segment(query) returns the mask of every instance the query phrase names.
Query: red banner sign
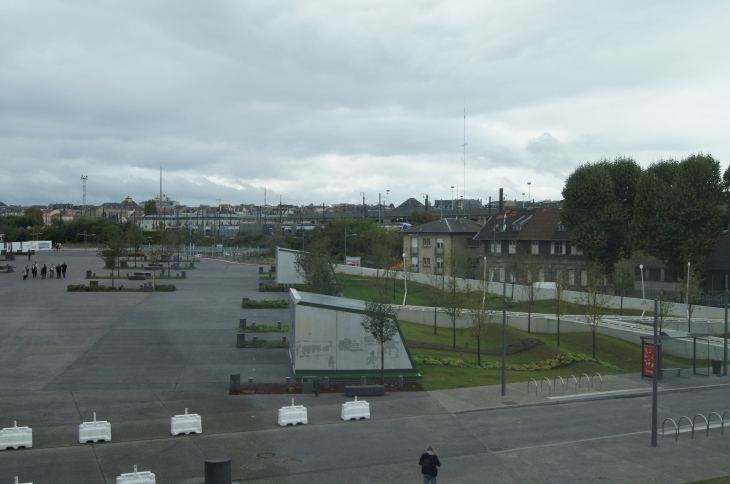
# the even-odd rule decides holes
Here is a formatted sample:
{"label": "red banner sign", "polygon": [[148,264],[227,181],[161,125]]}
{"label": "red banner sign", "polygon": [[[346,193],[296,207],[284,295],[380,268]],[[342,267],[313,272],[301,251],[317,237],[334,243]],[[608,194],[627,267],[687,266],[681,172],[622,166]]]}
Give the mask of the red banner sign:
{"label": "red banner sign", "polygon": [[643,376],[649,377],[653,377],[654,373],[655,364],[655,355],[654,346],[649,344],[643,344]]}

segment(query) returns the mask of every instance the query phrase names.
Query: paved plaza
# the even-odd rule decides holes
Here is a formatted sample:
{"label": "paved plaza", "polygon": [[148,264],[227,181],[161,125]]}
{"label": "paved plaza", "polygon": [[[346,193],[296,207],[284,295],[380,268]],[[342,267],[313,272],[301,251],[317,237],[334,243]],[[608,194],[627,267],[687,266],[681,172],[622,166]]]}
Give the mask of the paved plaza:
{"label": "paved plaza", "polygon": [[[228,378],[232,372],[261,381],[282,381],[290,374],[286,350],[236,349],[235,343],[238,318],[265,323],[288,322],[288,310],[241,310],[241,297],[279,299],[283,294],[258,292],[258,267],[206,259],[179,282],[175,293],[66,293],[65,285],[82,283],[86,269],[101,274],[101,261],[90,252],[40,252],[33,261],[69,264],[67,279],[23,280],[20,274],[0,274],[0,428],[17,425],[33,427],[34,448],[0,451],[0,483],[10,482],[59,483],[114,483],[116,476],[137,467],[156,473],[158,483],[202,483],[204,459],[231,457],[234,481],[272,483],[394,483],[421,482],[418,458],[428,445],[435,445],[443,461],[438,483],[652,482],[677,483],[730,474],[730,434],[721,436],[719,428],[674,437],[660,438],[658,448],[650,448],[651,383],[632,375],[606,377],[601,391],[578,390],[527,393],[525,381],[510,384],[504,398],[498,386],[433,392],[399,393],[370,398],[372,420],[344,422],[339,419],[343,395],[292,395],[309,411],[309,425],[281,428],[276,422],[278,408],[291,403],[290,395],[228,396]],[[659,407],[660,419],[730,410],[730,383],[726,378],[681,376],[664,378]],[[112,422],[112,443],[78,444],[78,425],[93,418]],[[170,417],[185,411],[203,415],[203,435],[170,436]],[[18,271],[28,260],[15,260]]]}

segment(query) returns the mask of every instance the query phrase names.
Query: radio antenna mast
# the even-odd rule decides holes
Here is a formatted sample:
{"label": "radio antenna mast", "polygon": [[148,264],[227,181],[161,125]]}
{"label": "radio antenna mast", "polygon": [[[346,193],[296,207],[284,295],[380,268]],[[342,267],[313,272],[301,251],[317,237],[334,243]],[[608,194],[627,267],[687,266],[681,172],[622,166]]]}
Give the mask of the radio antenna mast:
{"label": "radio antenna mast", "polygon": [[[463,120],[464,118],[463,127],[463,132],[464,140],[462,145],[463,149],[463,191],[464,203],[467,203],[466,192],[466,178],[465,174],[466,168],[466,158],[465,149],[467,145],[465,138],[465,121],[466,117],[465,112],[465,97],[464,99],[464,105]],[[463,206],[464,210],[466,211],[466,206]]]}
{"label": "radio antenna mast", "polygon": [[86,181],[88,178],[88,176],[84,175],[81,176],[82,184],[82,204],[83,208],[82,211],[82,215],[86,215]]}

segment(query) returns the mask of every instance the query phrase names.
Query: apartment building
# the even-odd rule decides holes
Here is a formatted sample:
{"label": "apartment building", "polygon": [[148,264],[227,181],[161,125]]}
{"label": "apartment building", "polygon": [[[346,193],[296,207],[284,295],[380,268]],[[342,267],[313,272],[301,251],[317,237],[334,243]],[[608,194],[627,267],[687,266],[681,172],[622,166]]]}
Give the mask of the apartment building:
{"label": "apartment building", "polygon": [[459,252],[464,253],[473,261],[472,268],[476,267],[481,256],[480,242],[473,239],[482,228],[480,224],[467,219],[458,217],[456,218],[446,218],[403,230],[403,251],[406,255],[407,271],[433,275],[449,275],[450,255],[454,253],[451,249],[458,249]]}

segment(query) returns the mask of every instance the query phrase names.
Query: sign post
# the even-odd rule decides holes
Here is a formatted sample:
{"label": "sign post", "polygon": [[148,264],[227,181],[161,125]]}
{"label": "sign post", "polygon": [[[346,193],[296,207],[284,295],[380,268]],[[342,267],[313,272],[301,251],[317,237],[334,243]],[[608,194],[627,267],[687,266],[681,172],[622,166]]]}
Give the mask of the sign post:
{"label": "sign post", "polygon": [[[652,392],[652,434],[651,443],[652,447],[656,447],[658,445],[657,440],[658,426],[658,375],[661,369],[658,365],[654,364],[652,370],[653,381]],[[653,362],[657,362],[658,337],[658,302],[655,298],[654,303],[653,345],[653,352],[652,356]]]}

